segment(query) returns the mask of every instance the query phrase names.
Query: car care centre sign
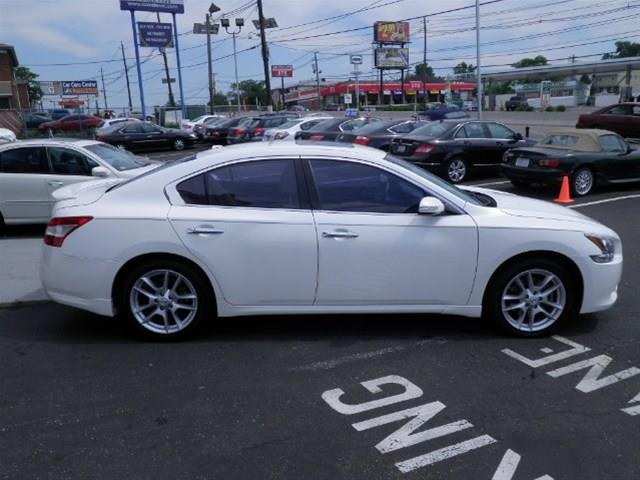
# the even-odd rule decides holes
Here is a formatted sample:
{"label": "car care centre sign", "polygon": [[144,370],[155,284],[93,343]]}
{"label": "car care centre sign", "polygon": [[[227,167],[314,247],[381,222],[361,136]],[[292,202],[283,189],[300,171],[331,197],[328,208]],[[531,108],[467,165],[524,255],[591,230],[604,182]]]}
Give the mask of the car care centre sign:
{"label": "car care centre sign", "polygon": [[97,81],[92,80],[88,81],[62,81],[62,95],[98,95]]}

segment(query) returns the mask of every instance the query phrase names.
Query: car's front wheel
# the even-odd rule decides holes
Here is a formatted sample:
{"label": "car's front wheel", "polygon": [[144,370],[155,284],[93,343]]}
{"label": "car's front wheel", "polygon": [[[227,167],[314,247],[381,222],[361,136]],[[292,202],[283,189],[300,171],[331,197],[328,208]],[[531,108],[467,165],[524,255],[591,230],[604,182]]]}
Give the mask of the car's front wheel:
{"label": "car's front wheel", "polygon": [[179,138],[178,138],[174,140],[173,144],[173,148],[178,151],[182,151],[185,147],[186,145],[184,140]]}
{"label": "car's front wheel", "polygon": [[553,260],[541,258],[520,261],[512,264],[501,270],[493,279],[487,290],[484,301],[483,312],[491,321],[504,331],[518,336],[529,337],[546,335],[568,318],[576,315],[576,298],[575,287],[570,272],[560,263]]}
{"label": "car's front wheel", "polygon": [[173,260],[159,260],[137,266],[128,273],[119,292],[119,309],[131,327],[138,332],[148,337],[156,339],[173,339],[182,337],[195,331],[201,323],[213,310],[213,298],[206,277],[190,266]]}

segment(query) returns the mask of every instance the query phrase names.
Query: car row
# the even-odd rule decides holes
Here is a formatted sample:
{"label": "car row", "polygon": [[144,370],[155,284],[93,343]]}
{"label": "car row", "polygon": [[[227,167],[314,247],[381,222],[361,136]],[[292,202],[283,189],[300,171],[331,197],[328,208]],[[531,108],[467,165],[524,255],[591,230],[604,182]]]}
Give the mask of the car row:
{"label": "car row", "polygon": [[162,127],[149,122],[145,122],[136,120],[117,124],[111,128],[99,131],[96,138],[100,141],[116,146],[117,148],[136,151],[145,150],[172,149],[180,151],[194,144],[197,140],[196,134],[181,130]]}

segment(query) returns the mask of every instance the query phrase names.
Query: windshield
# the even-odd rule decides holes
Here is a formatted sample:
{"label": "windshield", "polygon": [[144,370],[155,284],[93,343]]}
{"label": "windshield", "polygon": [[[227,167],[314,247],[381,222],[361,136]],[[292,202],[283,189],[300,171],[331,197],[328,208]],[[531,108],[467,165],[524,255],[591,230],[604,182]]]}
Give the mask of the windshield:
{"label": "windshield", "polygon": [[462,200],[475,205],[483,206],[485,204],[480,201],[470,192],[463,190],[433,174],[411,163],[389,154],[386,154],[385,159],[414,173],[443,189]]}
{"label": "windshield", "polygon": [[294,120],[290,120],[284,123],[277,128],[281,129],[286,129],[294,127],[300,124],[303,120],[301,119],[298,119]]}
{"label": "windshield", "polygon": [[105,192],[107,193],[122,187],[123,186],[139,180],[148,176],[165,170],[166,169],[185,162],[193,160],[197,158],[197,154],[193,154],[191,155],[173,160],[167,161],[161,165],[155,168],[150,169],[142,174],[126,180],[115,184],[109,187]]}
{"label": "windshield", "polygon": [[108,144],[94,144],[84,147],[88,150],[96,155],[102,160],[118,171],[124,171],[139,168],[150,164],[150,162],[146,162],[126,152],[124,152]]}
{"label": "windshield", "polygon": [[455,125],[451,123],[439,122],[431,122],[415,129],[411,133],[411,135],[423,136],[432,137],[438,137],[450,129]]}

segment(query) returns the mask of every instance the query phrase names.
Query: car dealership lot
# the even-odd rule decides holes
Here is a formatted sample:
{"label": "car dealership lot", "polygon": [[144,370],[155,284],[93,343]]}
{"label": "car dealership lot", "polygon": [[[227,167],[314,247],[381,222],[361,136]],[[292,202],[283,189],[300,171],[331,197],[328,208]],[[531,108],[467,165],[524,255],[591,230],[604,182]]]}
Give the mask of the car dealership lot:
{"label": "car dealership lot", "polygon": [[[164,476],[179,478],[487,478],[624,479],[640,476],[637,448],[640,395],[640,365],[637,286],[640,281],[640,228],[634,220],[640,215],[640,187],[599,191],[571,205],[620,233],[625,251],[625,266],[618,304],[606,312],[587,316],[560,329],[557,338],[522,340],[502,336],[475,319],[414,315],[381,315],[229,318],[208,325],[196,339],[182,343],[159,344],[136,341],[115,321],[51,303],[0,310],[0,367],[4,385],[0,397],[0,446],[3,452],[3,475],[9,478],[85,478],[99,475]],[[487,174],[470,183],[513,192],[509,183]],[[369,391],[359,383],[390,377],[394,382]],[[532,188],[527,195],[549,199],[558,192]],[[417,414],[422,415],[404,435],[397,431]],[[368,403],[393,396],[400,401],[379,405]],[[22,230],[13,236],[40,234]],[[342,408],[336,399],[357,409]],[[593,364],[605,369],[594,375]]]}

